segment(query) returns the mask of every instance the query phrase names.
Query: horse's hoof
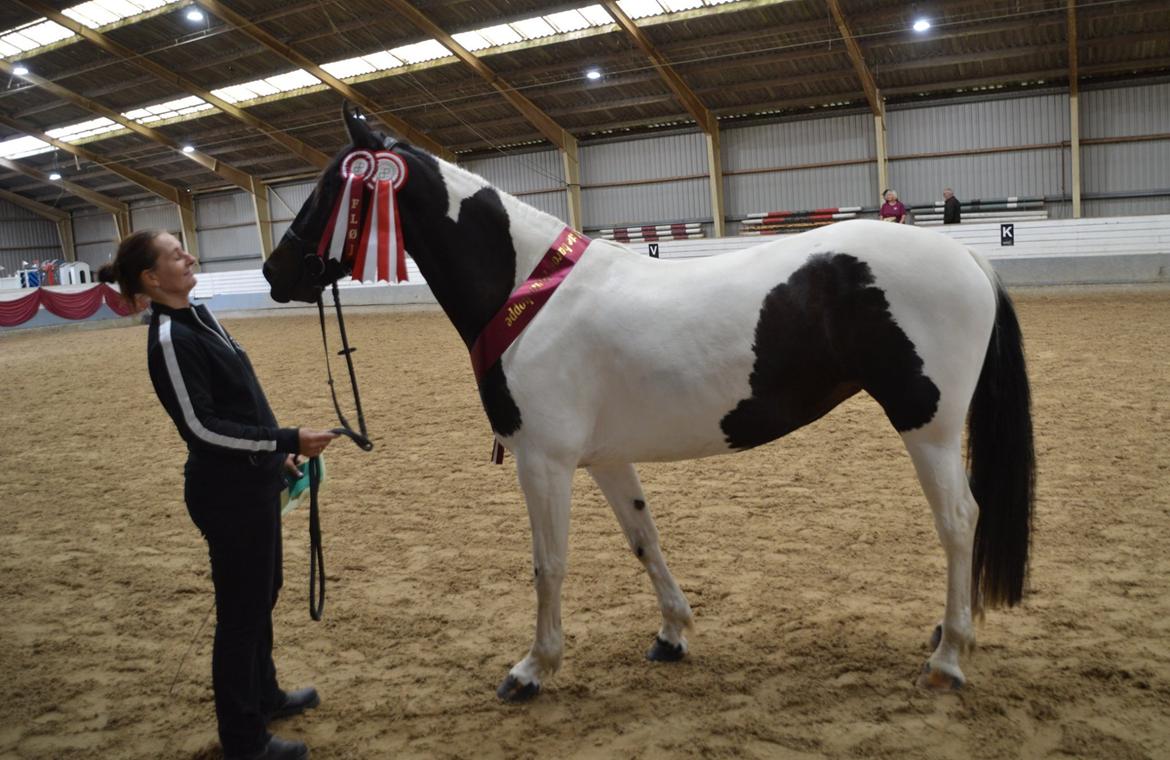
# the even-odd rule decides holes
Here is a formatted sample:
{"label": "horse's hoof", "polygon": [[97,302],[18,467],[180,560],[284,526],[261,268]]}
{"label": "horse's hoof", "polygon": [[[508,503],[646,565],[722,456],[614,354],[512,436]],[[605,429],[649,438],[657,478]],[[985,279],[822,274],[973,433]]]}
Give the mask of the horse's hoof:
{"label": "horse's hoof", "polygon": [[940,624],[935,626],[930,639],[930,648],[932,652],[936,650],[941,642],[942,634],[942,625]]}
{"label": "horse's hoof", "polygon": [[529,701],[537,696],[540,690],[540,685],[536,681],[526,684],[522,683],[515,677],[509,674],[507,678],[503,681],[497,690],[497,697],[505,702],[517,703]]}
{"label": "horse's hoof", "polygon": [[674,662],[682,660],[686,652],[683,644],[672,644],[657,636],[655,642],[651,648],[647,651],[646,656],[648,660],[662,662]]}
{"label": "horse's hoof", "polygon": [[923,666],[922,670],[916,681],[917,687],[930,691],[941,692],[952,692],[961,690],[966,683],[962,677],[949,674],[938,668],[933,668],[928,661]]}

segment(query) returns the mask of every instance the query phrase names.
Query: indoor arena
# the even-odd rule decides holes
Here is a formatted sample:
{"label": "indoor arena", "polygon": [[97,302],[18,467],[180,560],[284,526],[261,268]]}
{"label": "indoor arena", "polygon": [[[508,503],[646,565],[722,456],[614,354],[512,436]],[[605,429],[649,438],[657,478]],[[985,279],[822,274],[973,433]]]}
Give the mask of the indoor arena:
{"label": "indoor arena", "polygon": [[1170,214],[1170,16],[1161,1],[1101,0],[881,3],[871,0],[609,0],[596,4],[501,0],[14,0],[0,8],[0,499],[0,649],[8,695],[0,758],[228,758],[1066,758],[1154,760],[1170,756]]}

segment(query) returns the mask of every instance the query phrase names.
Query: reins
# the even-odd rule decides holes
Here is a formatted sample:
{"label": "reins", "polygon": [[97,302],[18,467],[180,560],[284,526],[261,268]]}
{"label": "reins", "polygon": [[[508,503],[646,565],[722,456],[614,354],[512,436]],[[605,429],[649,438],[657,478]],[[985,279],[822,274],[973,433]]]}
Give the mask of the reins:
{"label": "reins", "polygon": [[[317,302],[327,373],[327,379],[335,412],[341,425],[330,430],[335,434],[347,436],[364,451],[370,451],[375,446],[369,439],[351,355],[356,349],[349,345],[340,303],[338,286],[336,280],[330,284],[343,348],[337,353],[345,357],[354,398],[359,430],[353,429],[341,409],[337,396],[332,373],[322,297],[318,294]],[[321,477],[319,457],[313,457],[308,460],[310,489],[309,532],[310,536],[310,563],[309,602],[310,616],[315,621],[321,620],[325,600],[326,584],[320,522],[318,494]]]}

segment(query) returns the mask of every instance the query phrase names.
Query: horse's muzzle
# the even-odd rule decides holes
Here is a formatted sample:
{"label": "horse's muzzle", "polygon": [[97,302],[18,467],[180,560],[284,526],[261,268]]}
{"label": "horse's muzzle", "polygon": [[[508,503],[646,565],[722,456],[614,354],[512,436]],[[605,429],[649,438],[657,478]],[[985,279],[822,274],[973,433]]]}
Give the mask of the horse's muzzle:
{"label": "horse's muzzle", "polygon": [[307,303],[315,303],[323,287],[321,283],[324,273],[324,262],[313,253],[299,255],[294,247],[287,247],[282,244],[273,252],[263,266],[263,274],[270,287],[270,295],[273,300],[280,303],[286,303],[293,300]]}

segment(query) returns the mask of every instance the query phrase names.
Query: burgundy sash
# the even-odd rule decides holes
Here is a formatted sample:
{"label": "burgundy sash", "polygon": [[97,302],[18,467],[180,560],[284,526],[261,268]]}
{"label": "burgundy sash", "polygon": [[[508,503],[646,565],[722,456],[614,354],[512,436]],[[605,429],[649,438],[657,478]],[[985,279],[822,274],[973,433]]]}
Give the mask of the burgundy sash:
{"label": "burgundy sash", "polygon": [[566,226],[558,236],[526,281],[513,291],[501,309],[488,323],[471,348],[471,362],[477,381],[491,368],[541,309],[568,275],[592,240]]}

